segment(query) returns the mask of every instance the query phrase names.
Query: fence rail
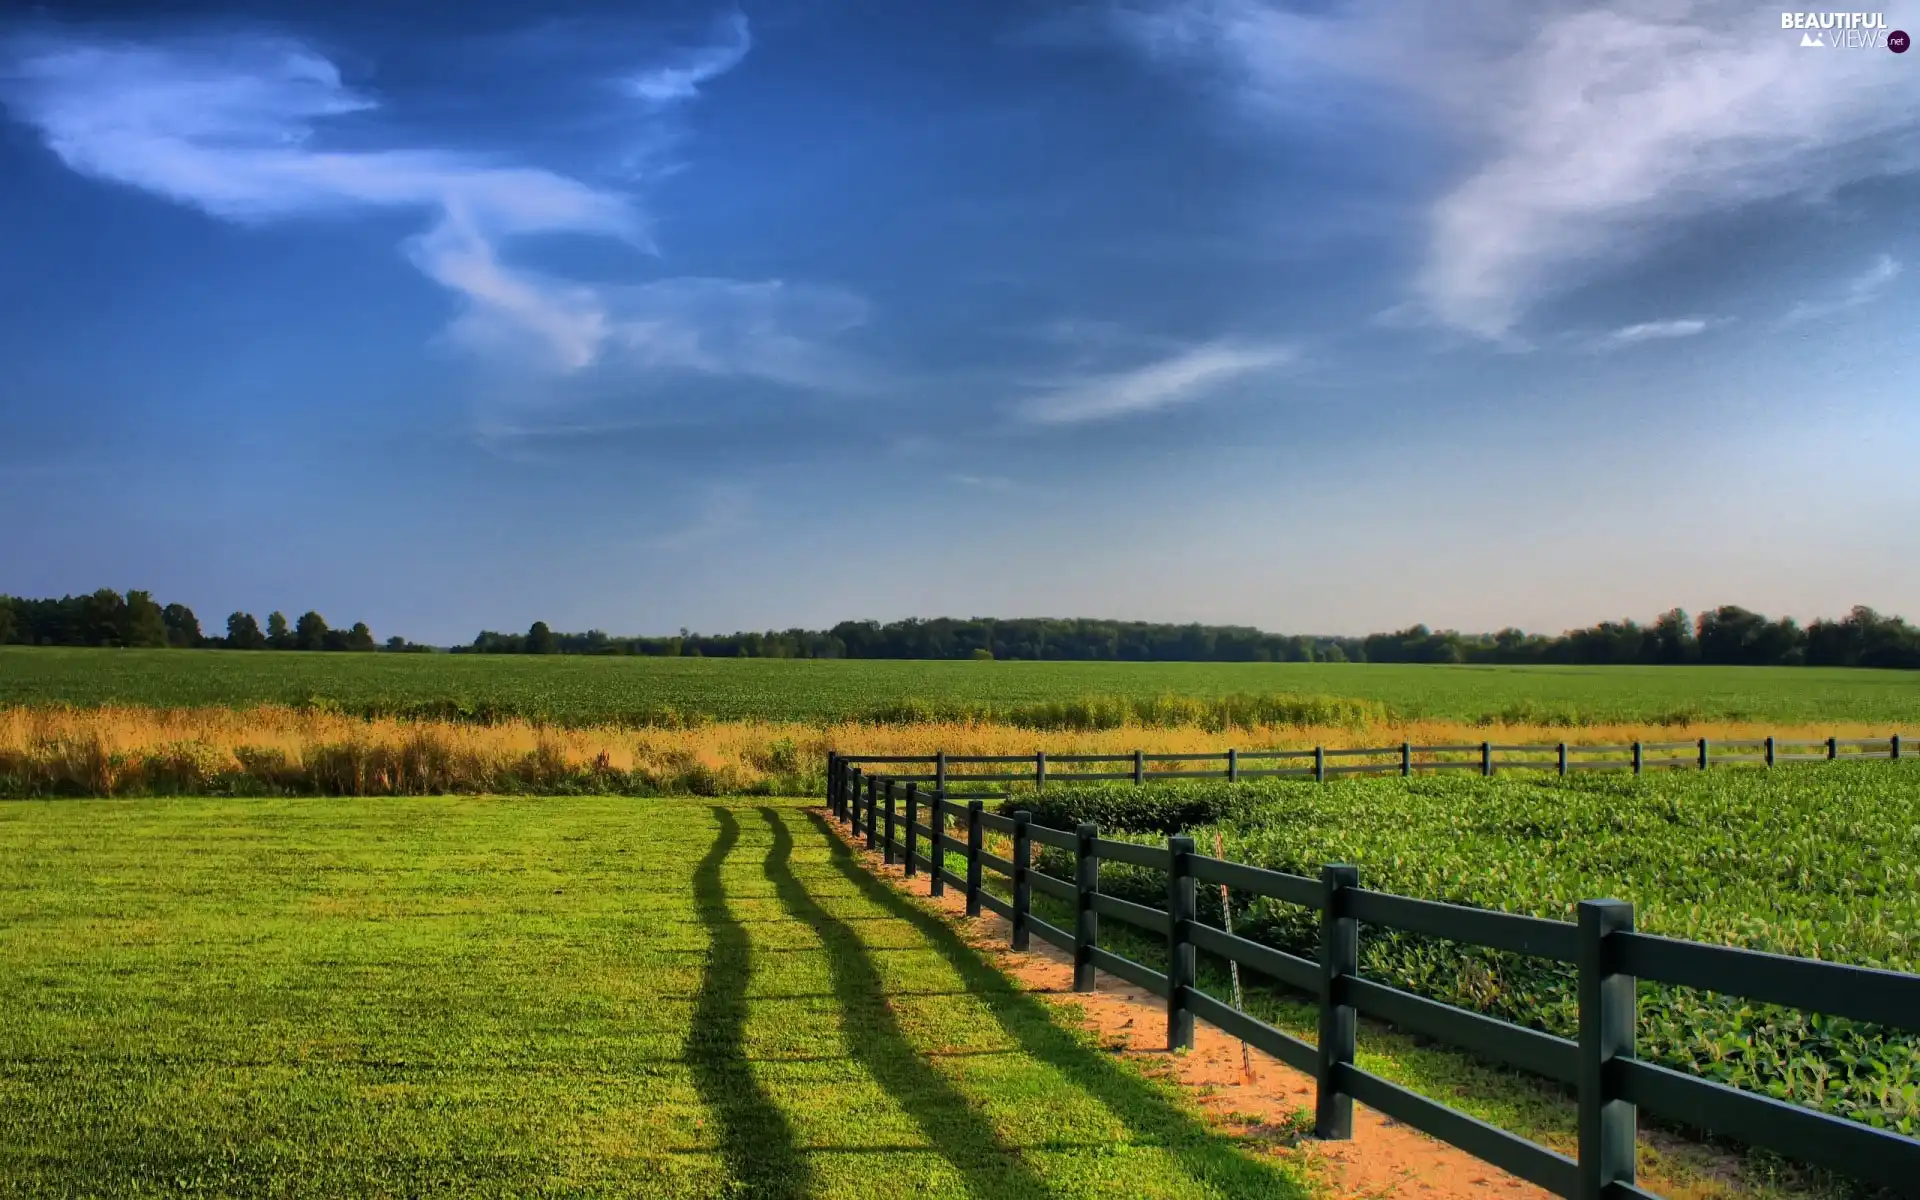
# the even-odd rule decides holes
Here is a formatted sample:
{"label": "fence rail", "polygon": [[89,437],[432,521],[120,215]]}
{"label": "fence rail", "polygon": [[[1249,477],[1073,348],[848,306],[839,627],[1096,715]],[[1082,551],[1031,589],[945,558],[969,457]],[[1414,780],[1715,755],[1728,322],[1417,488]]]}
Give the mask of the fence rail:
{"label": "fence rail", "polygon": [[[1634,1184],[1639,1109],[1903,1193],[1920,1177],[1920,1140],[1636,1059],[1637,980],[1646,979],[1869,1022],[1920,1034],[1920,975],[1842,965],[1637,933],[1631,903],[1608,899],[1581,901],[1570,923],[1365,890],[1353,865],[1329,865],[1317,879],[1199,855],[1189,837],[1169,837],[1164,848],[1104,838],[1092,823],[1070,831],[1035,825],[1025,810],[1005,816],[921,782],[965,783],[945,769],[962,758],[873,758],[828,756],[828,809],[891,862],[902,854],[908,875],[927,870],[932,894],[963,888],[969,916],[988,910],[1009,920],[1011,948],[1025,951],[1033,934],[1073,954],[1075,991],[1093,991],[1096,970],[1106,972],[1165,999],[1169,1049],[1191,1048],[1196,1017],[1316,1078],[1315,1133],[1324,1138],[1350,1138],[1355,1099],[1558,1195],[1594,1200],[1651,1196]],[[1360,925],[1418,933],[1575,965],[1579,1037],[1558,1037],[1384,985],[1359,974]],[[1360,1069],[1354,1063],[1360,1013],[1575,1088],[1578,1108],[1578,1154],[1570,1158]],[[1318,911],[1321,934],[1317,960],[1294,955],[1198,922],[1195,904],[1197,882],[1223,885]],[[1194,957],[1202,949],[1318,998],[1318,1040],[1299,1039],[1199,989]],[[1167,873],[1165,910],[1100,892],[1100,863],[1122,862]],[[1167,971],[1157,970],[1098,944],[1102,916],[1167,939]],[[1073,879],[1045,875],[1033,867],[1035,841],[1073,854]],[[1031,912],[1034,891],[1072,904],[1073,928],[1050,924]],[[1148,755],[1032,758],[1042,785],[1048,763],[1131,762],[1139,781]],[[1824,739],[1825,758],[1902,756],[1897,735],[1880,755],[1841,755],[1838,746],[1871,744],[1868,739]],[[863,767],[875,763],[906,766],[935,762],[937,775],[867,775]],[[1012,839],[1010,857],[985,850],[988,830]],[[1010,899],[985,890],[986,869],[1009,880]],[[1312,756],[1324,781],[1329,750],[1260,752]],[[1713,762],[1703,739],[1696,758],[1674,760],[1705,768]],[[1554,751],[1563,774],[1576,747],[1526,748]],[[1220,756],[1237,778],[1242,754],[1231,752]],[[1764,761],[1771,765],[1782,742],[1768,737]],[[1646,745],[1634,744],[1632,764],[1644,769]],[[1507,747],[1479,746],[1480,764]],[[950,855],[964,858],[964,874],[949,869]]]}
{"label": "fence rail", "polygon": [[[1388,747],[1238,750],[1204,753],[1147,753],[1051,756],[1041,752],[1024,756],[886,756],[834,755],[833,761],[862,769],[874,766],[927,769],[888,771],[888,778],[903,784],[932,784],[935,790],[949,791],[956,785],[1080,782],[1143,782],[1182,779],[1327,778],[1359,774],[1411,774],[1428,771],[1474,770],[1489,777],[1501,770],[1549,770],[1562,776],[1585,770],[1626,770],[1636,774],[1657,767],[1709,769],[1713,765],[1810,761],[1897,760],[1910,755],[1911,739],[1899,733],[1886,736],[1792,739],[1772,737],[1714,742],[1709,739],[1585,746],[1576,743],[1419,745],[1408,743]],[[1245,767],[1246,762],[1309,760],[1311,767]],[[1125,763],[1130,770],[1056,771],[1057,767],[1108,766]],[[1006,767],[1020,765],[1023,771],[953,771],[955,767]],[[1329,765],[1329,759],[1371,758],[1391,761]],[[1190,763],[1221,762],[1219,769],[1187,769]],[[1729,755],[1728,750],[1752,750],[1760,753]],[[1792,750],[1814,746],[1813,753]]]}

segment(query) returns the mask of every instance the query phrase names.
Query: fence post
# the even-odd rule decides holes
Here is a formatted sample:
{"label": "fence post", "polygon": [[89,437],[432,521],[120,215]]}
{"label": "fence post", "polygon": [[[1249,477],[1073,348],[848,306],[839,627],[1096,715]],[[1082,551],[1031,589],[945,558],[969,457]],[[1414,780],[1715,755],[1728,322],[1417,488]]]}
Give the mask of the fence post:
{"label": "fence post", "polygon": [[1703,736],[1699,739],[1698,750],[1698,759],[1699,769],[1703,771],[1707,770],[1709,766],[1709,740]]}
{"label": "fence post", "polygon": [[1227,752],[1227,777],[1229,782],[1237,782],[1239,778],[1239,766],[1236,748],[1230,748]]}
{"label": "fence post", "polygon": [[1410,742],[1403,742],[1401,746],[1401,776],[1410,777],[1412,770],[1412,748]]}
{"label": "fence post", "polygon": [[1837,758],[1837,739],[1831,735],[1826,741],[1827,757],[1830,761]]}
{"label": "fence post", "polygon": [[896,860],[895,848],[897,839],[897,814],[894,781],[888,780],[885,790],[885,835],[883,845],[883,860],[886,865],[893,865]]}
{"label": "fence post", "polygon": [[1891,759],[1896,760],[1900,759],[1901,755],[1901,736],[1897,734],[1891,736]]}
{"label": "fence post", "polygon": [[1144,751],[1137,749],[1134,753],[1134,772],[1133,781],[1137,784],[1143,784],[1145,771]]}
{"label": "fence post", "polygon": [[946,795],[943,787],[933,793],[929,823],[932,833],[930,841],[931,875],[930,894],[937,897],[945,894],[944,868],[945,862]]}
{"label": "fence post", "polygon": [[1324,783],[1326,779],[1326,773],[1325,750],[1323,746],[1315,746],[1315,778],[1317,783]]}
{"label": "fence post", "polygon": [[1490,776],[1494,774],[1491,743],[1484,740],[1481,747],[1481,763],[1483,776]]}
{"label": "fence post", "polygon": [[1030,878],[1031,844],[1030,832],[1031,813],[1024,809],[1014,813],[1012,895],[1011,949],[1022,952],[1029,948],[1029,916],[1031,900]]}
{"label": "fence post", "polygon": [[1770,768],[1775,765],[1775,738],[1772,734],[1765,739],[1765,765]]}
{"label": "fence post", "polygon": [[1636,740],[1632,745],[1632,770],[1635,775],[1641,774],[1643,770],[1643,750],[1642,743]]}
{"label": "fence post", "polygon": [[1194,1019],[1186,993],[1195,984],[1196,952],[1190,940],[1191,927],[1196,917],[1196,891],[1190,865],[1195,842],[1189,836],[1174,836],[1167,839],[1170,862],[1168,889],[1169,941],[1168,1050],[1192,1049],[1194,1041]]}
{"label": "fence post", "polygon": [[1092,905],[1099,888],[1099,863],[1094,844],[1098,834],[1097,824],[1082,822],[1076,827],[1076,912],[1074,966],[1074,991],[1079,992],[1095,991],[1095,972],[1091,952],[1097,945],[1097,913]]}
{"label": "fence post", "polygon": [[935,792],[944,793],[947,781],[947,756],[943,749],[937,752],[935,758]]}
{"label": "fence post", "polygon": [[830,813],[837,820],[840,815],[840,794],[837,788],[838,755],[830,750],[827,754],[826,779],[825,789]]}
{"label": "fence post", "polygon": [[1316,1137],[1341,1141],[1352,1137],[1352,1097],[1340,1089],[1342,1067],[1354,1061],[1357,1044],[1356,1010],[1344,1002],[1343,978],[1359,973],[1358,921],[1346,914],[1345,891],[1358,886],[1358,867],[1343,864],[1324,866],[1322,876],[1323,887],[1320,946],[1322,973],[1319,1031],[1319,1064],[1316,1093]]}
{"label": "fence post", "polygon": [[1035,756],[1036,764],[1035,778],[1036,790],[1043,790],[1046,779],[1046,756],[1044,751],[1038,751]]}
{"label": "fence post", "polygon": [[1635,1183],[1636,1106],[1620,1097],[1613,1061],[1633,1059],[1636,1016],[1636,980],[1616,970],[1618,957],[1609,935],[1633,931],[1633,905],[1613,900],[1583,901],[1578,906],[1579,955],[1578,960],[1579,1066],[1578,1197],[1582,1200],[1601,1200],[1614,1185]]}
{"label": "fence post", "polygon": [[876,848],[877,838],[878,789],[879,780],[871,777],[867,780],[866,793],[866,813],[864,830],[866,842],[866,848],[870,851]]}
{"label": "fence post", "polygon": [[969,800],[968,807],[967,856],[966,879],[966,914],[971,917],[979,916],[981,909],[980,901],[982,870],[980,858],[983,832],[980,818],[984,803],[979,800]]}
{"label": "fence post", "polygon": [[1564,741],[1558,744],[1558,772],[1561,777],[1565,777],[1568,773],[1568,746]]}
{"label": "fence post", "polygon": [[856,768],[851,770],[848,782],[848,800],[851,828],[850,832],[856,839],[862,834],[861,791],[863,779],[863,772]]}
{"label": "fence post", "polygon": [[907,787],[905,813],[905,845],[904,874],[908,877],[914,876],[917,872],[918,841],[917,830],[919,811],[919,795],[917,783],[909,783]]}

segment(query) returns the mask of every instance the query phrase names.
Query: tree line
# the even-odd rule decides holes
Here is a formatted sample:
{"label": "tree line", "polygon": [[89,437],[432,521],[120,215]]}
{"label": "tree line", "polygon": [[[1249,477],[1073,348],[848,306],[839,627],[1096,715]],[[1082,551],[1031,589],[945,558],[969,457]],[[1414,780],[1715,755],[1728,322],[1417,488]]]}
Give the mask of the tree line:
{"label": "tree line", "polygon": [[415,645],[395,636],[379,647],[365,621],[335,629],[316,611],[307,611],[290,624],[284,613],[270,612],[264,630],[253,614],[236,611],[227,617],[224,636],[206,634],[192,609],[179,603],[159,604],[148,591],[132,590],[125,593],[103,588],[89,594],[51,599],[29,599],[0,595],[0,643],[58,646],[344,651],[430,651],[431,647]]}
{"label": "tree line", "polygon": [[538,621],[524,634],[485,631],[455,653],[552,654],[806,658],[1420,663],[1805,665],[1920,669],[1920,629],[1896,616],[1884,616],[1862,605],[1837,620],[1818,619],[1803,627],[1791,618],[1772,619],[1738,606],[1721,606],[1693,618],[1676,608],[1647,624],[1613,620],[1551,637],[1512,628],[1479,635],[1418,625],[1396,632],[1354,637],[1273,634],[1249,627],[1069,619],[910,619],[883,624],[873,621],[843,622],[827,630],[796,629],[708,636],[682,631],[674,637],[615,637],[598,630],[560,634]]}
{"label": "tree line", "polygon": [[[1361,637],[1276,634],[1249,627],[1078,619],[913,618],[894,622],[846,621],[829,628],[705,635],[682,630],[672,637],[620,637],[597,630],[566,634],[536,620],[525,634],[485,631],[453,653],[626,655],[680,657],[1404,663],[1809,665],[1920,669],[1920,627],[1862,606],[1837,619],[1816,619],[1803,627],[1791,618],[1772,619],[1738,606],[1722,606],[1693,617],[1676,608],[1650,622],[1608,621],[1552,637],[1509,628],[1491,634],[1432,629],[1424,625]],[[32,601],[0,595],[0,642],[45,645],[422,652],[434,649],[396,636],[378,645],[364,621],[339,630],[311,610],[290,624],[281,612],[269,614],[264,629],[248,612],[229,615],[224,636],[205,635],[190,607],[160,604],[148,592],[104,589],[86,595]]]}

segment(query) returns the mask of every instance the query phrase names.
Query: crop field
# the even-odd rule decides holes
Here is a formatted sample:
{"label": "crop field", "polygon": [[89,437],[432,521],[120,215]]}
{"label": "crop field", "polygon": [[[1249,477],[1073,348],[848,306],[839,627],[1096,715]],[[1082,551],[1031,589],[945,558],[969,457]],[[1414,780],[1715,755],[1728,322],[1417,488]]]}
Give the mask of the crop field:
{"label": "crop field", "polygon": [[1572,727],[1600,724],[1674,725],[1707,722],[1806,724],[1836,721],[1920,724],[1920,673],[1813,668],[1414,666],[1410,665],[896,661],[412,655],[277,652],[161,651],[0,647],[0,705],[133,705],[159,708],[317,706],[353,715],[498,720],[518,717],[568,725],[674,726],[705,721],[912,724],[975,719],[1037,729],[1093,729],[1129,725],[1223,729],[1299,725],[1367,726],[1418,720]]}
{"label": "crop field", "polygon": [[[1189,827],[1208,846],[1217,828],[1229,859],[1312,876],[1333,861],[1358,864],[1363,887],[1564,920],[1578,900],[1618,896],[1635,902],[1637,929],[1690,939],[1911,972],[1920,969],[1920,763],[1885,761],[1625,776],[1357,778],[1319,785],[1282,781],[1168,784],[1148,787],[1063,786],[1019,803],[1056,828],[1087,818],[1161,838],[1170,827]],[[1920,1132],[1920,1037],[1663,985],[1642,984],[1640,1056],[1910,1134]],[[1362,973],[1403,988],[1567,1037],[1576,1030],[1572,975],[1552,963],[1395,932],[1362,934]],[[1235,912],[1236,930],[1306,954],[1317,945],[1313,914],[1264,898]],[[1164,877],[1109,863],[1102,890],[1163,904]],[[1203,917],[1218,921],[1218,896],[1201,889]]]}
{"label": "crop field", "polygon": [[75,801],[0,805],[0,1195],[26,1197],[90,1195],[834,1197],[1305,1196],[1300,1166],[1213,1129],[1174,1091],[1057,1023],[1041,1000],[1018,992],[946,926],[871,879],[824,827],[790,802],[733,805],[598,798],[541,801],[459,798],[364,801]]}

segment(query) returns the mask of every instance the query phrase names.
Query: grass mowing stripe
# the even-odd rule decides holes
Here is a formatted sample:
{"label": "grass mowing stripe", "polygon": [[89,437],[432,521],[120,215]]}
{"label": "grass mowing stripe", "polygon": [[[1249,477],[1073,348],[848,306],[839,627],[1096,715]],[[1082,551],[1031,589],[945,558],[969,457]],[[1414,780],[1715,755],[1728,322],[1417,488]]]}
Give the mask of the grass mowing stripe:
{"label": "grass mowing stripe", "polygon": [[1238,1197],[1285,1197],[1302,1195],[1298,1184],[1270,1163],[1252,1160],[1238,1153],[1177,1100],[1171,1085],[1147,1078],[1103,1055],[1089,1053],[1085,1038],[1058,1025],[1044,1001],[1008,986],[1006,978],[980,957],[943,918],[911,902],[860,864],[818,811],[806,813],[821,838],[829,843],[832,866],[872,904],[898,915],[924,937],[981,998],[994,1017],[1028,1056],[1051,1065],[1063,1078],[1085,1092],[1098,1097],[1135,1138],[1164,1147],[1193,1179],[1222,1195]]}
{"label": "grass mowing stripe", "polygon": [[779,812],[763,807],[759,812],[773,833],[765,869],[786,912],[815,931],[828,955],[842,1034],[848,1050],[912,1117],[926,1138],[961,1175],[974,1193],[995,1196],[1046,1195],[1046,1185],[1020,1155],[945,1077],[925,1063],[903,1032],[875,962],[855,929],[831,915],[801,883],[792,870],[793,838]]}
{"label": "grass mowing stripe", "polygon": [[[1306,1196],[1295,1166],[1265,1158],[1209,1127],[1166,1086],[1106,1058],[1086,1034],[1060,1026],[933,917],[868,889],[828,831],[799,823],[790,801],[765,804],[785,833],[749,808],[689,801],[434,797],[366,800],[6,802],[0,812],[0,1195],[550,1196],[955,1198],[991,1192],[1035,1196]],[[955,1166],[953,1139],[979,1132],[966,1149],[1023,1164],[1000,1188]],[[948,1122],[937,1141],[914,1116],[935,1101]],[[873,1044],[873,1014],[898,1034]]]}

